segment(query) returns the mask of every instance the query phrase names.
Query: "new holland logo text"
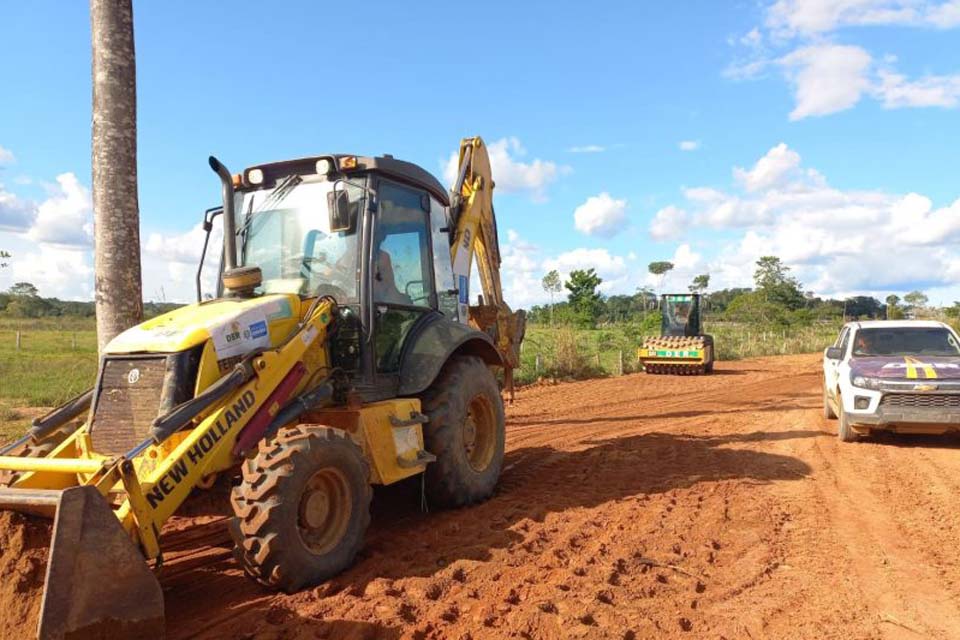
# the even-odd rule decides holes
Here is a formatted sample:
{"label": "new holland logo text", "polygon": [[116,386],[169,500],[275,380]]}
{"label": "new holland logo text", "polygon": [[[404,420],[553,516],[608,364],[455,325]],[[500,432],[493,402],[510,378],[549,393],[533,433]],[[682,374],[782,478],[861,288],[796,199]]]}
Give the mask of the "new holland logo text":
{"label": "new holland logo text", "polygon": [[190,471],[201,463],[206,455],[223,437],[227,435],[240,419],[254,404],[256,399],[254,393],[248,390],[231,406],[226,409],[220,419],[204,433],[190,449],[161,477],[146,495],[147,500],[152,508],[156,508],[188,475]]}

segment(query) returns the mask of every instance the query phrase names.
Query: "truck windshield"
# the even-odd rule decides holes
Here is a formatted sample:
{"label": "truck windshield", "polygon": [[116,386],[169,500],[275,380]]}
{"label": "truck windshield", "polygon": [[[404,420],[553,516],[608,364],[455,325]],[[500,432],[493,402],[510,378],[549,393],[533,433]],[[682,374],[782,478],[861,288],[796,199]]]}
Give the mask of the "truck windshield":
{"label": "truck windshield", "polygon": [[960,348],[954,335],[948,329],[933,327],[900,327],[896,328],[867,328],[858,330],[854,342],[853,355],[861,357],[876,356],[960,356]]}
{"label": "truck windshield", "polygon": [[[243,266],[259,266],[264,277],[257,293],[295,293],[308,296],[331,295],[341,303],[356,302],[358,298],[358,238],[355,223],[350,231],[331,232],[327,195],[333,190],[334,182],[295,175],[278,181],[273,188],[237,193],[238,265]],[[362,187],[340,182],[344,186],[356,221],[364,193]]]}

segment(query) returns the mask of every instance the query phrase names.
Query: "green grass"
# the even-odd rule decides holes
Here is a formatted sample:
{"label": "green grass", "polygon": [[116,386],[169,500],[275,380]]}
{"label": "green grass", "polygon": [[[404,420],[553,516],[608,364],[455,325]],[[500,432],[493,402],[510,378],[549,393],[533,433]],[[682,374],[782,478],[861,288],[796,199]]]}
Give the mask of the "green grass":
{"label": "green grass", "polygon": [[[35,412],[29,408],[57,406],[93,385],[97,366],[96,332],[92,319],[48,319],[15,321],[0,318],[0,441],[22,432]],[[528,328],[517,378],[519,384],[530,383],[541,377],[584,378],[609,376],[619,374],[619,352],[623,353],[623,373],[637,370],[636,351],[645,333],[638,325],[624,323],[596,329],[576,329],[532,324]],[[762,329],[733,323],[707,322],[707,331],[714,336],[718,358],[724,360],[770,355],[816,352],[833,342],[840,325],[825,324],[786,330]],[[21,333],[20,350],[16,348],[16,331]],[[540,354],[540,370],[536,370],[536,358]]]}
{"label": "green grass", "polygon": [[[23,411],[30,407],[52,407],[62,403],[93,385],[96,376],[97,360],[96,334],[91,321],[58,323],[48,320],[38,321],[33,320],[17,322],[0,321],[0,441],[23,433],[35,411]],[[16,332],[20,331],[20,349],[16,343]]]}
{"label": "green grass", "polygon": [[[520,369],[515,376],[519,384],[526,384],[541,377],[584,378],[617,375],[619,371],[619,352],[623,353],[624,374],[637,370],[636,353],[645,333],[639,325],[625,323],[594,329],[575,329],[559,326],[529,325],[525,337]],[[759,328],[754,326],[728,322],[706,322],[706,332],[714,336],[717,359],[722,360],[734,360],[753,357],[818,352],[833,342],[840,330],[840,323],[828,323],[785,329]],[[541,357],[539,372],[536,365],[537,354]]]}

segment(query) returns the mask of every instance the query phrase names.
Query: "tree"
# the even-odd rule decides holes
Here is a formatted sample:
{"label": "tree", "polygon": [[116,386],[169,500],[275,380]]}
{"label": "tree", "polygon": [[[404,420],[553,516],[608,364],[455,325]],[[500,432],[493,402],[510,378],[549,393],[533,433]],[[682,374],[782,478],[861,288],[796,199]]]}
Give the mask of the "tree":
{"label": "tree", "polygon": [[923,308],[928,304],[929,300],[928,296],[921,291],[916,290],[904,295],[903,299],[910,307],[917,308]]}
{"label": "tree", "polygon": [[571,307],[584,321],[593,322],[598,314],[602,303],[601,295],[597,290],[602,281],[593,268],[585,270],[574,270],[569,275],[569,280],[563,285],[569,290],[568,300]]}
{"label": "tree", "polygon": [[887,319],[903,319],[903,312],[900,306],[900,297],[894,294],[890,294],[885,298],[886,306],[886,315]]}
{"label": "tree", "polygon": [[28,282],[17,282],[8,289],[8,293],[12,296],[19,298],[33,298],[38,297],[39,292],[36,286]]}
{"label": "tree", "polygon": [[6,251],[0,250],[0,268],[4,268],[8,266],[8,263],[4,261],[11,258],[11,254]]}
{"label": "tree", "polygon": [[865,317],[876,318],[881,318],[885,307],[875,298],[868,296],[855,296],[845,300],[846,315],[853,318],[861,318]]}
{"label": "tree", "polygon": [[100,350],[117,334],[142,320],[143,313],[137,183],[136,122],[136,79],[132,0],[90,0],[91,19],[93,93],[92,124],[92,174],[94,218],[95,290],[98,342]]}
{"label": "tree", "polygon": [[554,307],[554,295],[562,290],[562,282],[558,270],[551,270],[542,278],[542,287],[550,296],[550,322],[553,326],[554,317],[553,315]]}
{"label": "tree", "polygon": [[704,293],[709,288],[710,274],[700,274],[702,275],[695,276],[688,288],[691,293]]}
{"label": "tree", "polygon": [[777,256],[763,256],[756,262],[757,268],[754,274],[754,279],[757,289],[764,301],[793,310],[801,309],[805,304],[805,300],[800,282],[795,278],[789,275],[790,268],[783,264]]}
{"label": "tree", "polygon": [[675,265],[671,262],[667,261],[655,261],[648,264],[648,271],[658,278],[657,290],[658,296],[662,293],[663,282],[666,275],[669,271],[673,270]]}

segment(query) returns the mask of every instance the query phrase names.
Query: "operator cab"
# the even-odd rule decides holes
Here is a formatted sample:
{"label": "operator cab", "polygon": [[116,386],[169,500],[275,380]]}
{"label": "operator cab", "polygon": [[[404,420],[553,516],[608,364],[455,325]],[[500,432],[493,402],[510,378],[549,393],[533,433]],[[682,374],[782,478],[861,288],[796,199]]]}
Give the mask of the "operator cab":
{"label": "operator cab", "polygon": [[[224,224],[225,232],[234,227],[236,241],[234,271],[260,271],[259,281],[243,295],[294,293],[305,299],[331,295],[342,311],[330,349],[334,364],[349,373],[366,401],[396,396],[403,351],[409,337],[428,314],[439,314],[465,324],[452,269],[448,194],[434,176],[414,164],[392,158],[331,155],[258,165],[233,178],[233,225]],[[232,273],[226,255],[221,270]],[[217,295],[225,294],[222,283]]]}
{"label": "operator cab", "polygon": [[661,298],[661,307],[662,313],[661,336],[683,336],[687,337],[700,335],[701,331],[699,310],[700,306],[700,294],[664,294]]}

